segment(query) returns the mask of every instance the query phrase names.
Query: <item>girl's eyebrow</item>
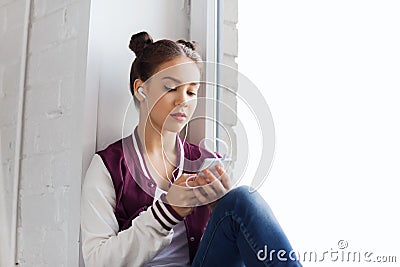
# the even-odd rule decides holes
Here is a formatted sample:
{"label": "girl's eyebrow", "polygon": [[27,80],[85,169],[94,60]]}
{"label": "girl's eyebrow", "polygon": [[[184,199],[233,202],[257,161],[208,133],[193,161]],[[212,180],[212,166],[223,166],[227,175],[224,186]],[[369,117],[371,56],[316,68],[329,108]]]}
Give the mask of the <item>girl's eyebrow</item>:
{"label": "girl's eyebrow", "polygon": [[[170,76],[165,76],[167,77],[163,77],[162,80],[167,79],[168,79],[172,80],[181,85],[181,84],[185,84],[183,83],[179,80],[175,78]],[[199,84],[199,83],[192,82],[192,83],[189,84],[191,85],[195,85],[195,86]]]}

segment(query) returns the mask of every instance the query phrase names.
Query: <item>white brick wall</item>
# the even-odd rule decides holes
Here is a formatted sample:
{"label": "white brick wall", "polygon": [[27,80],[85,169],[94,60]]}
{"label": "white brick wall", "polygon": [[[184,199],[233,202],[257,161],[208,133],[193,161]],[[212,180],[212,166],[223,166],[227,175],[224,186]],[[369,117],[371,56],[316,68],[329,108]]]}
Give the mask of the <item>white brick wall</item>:
{"label": "white brick wall", "polygon": [[[29,30],[29,38],[23,121],[23,130],[19,195],[17,252],[19,266],[77,266],[79,262],[79,211],[80,183],[82,163],[81,133],[82,129],[82,102],[84,97],[86,60],[89,18],[89,0],[32,0]],[[7,198],[11,200],[12,174],[15,145],[19,80],[21,65],[22,38],[23,34],[25,5],[28,0],[0,0],[0,37],[2,41],[0,47],[0,120],[2,163],[6,176],[5,182]],[[7,205],[11,208],[11,201]]]}
{"label": "white brick wall", "polygon": [[20,192],[20,219],[18,242],[18,256],[20,265],[33,266],[78,266],[79,246],[78,242],[79,234],[79,206],[81,163],[82,152],[79,137],[82,131],[81,114],[85,83],[84,76],[86,57],[80,57],[87,52],[85,45],[88,37],[89,1],[47,0],[34,0],[32,8],[25,100],[23,151]]}

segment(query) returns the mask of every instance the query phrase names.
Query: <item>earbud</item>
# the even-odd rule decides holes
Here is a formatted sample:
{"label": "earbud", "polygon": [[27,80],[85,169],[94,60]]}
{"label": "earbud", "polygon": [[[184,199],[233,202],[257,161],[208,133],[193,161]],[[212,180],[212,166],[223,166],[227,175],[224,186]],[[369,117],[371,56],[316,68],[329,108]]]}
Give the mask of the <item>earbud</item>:
{"label": "earbud", "polygon": [[138,93],[145,99],[146,99],[146,96],[143,92],[143,87],[140,86],[138,89]]}

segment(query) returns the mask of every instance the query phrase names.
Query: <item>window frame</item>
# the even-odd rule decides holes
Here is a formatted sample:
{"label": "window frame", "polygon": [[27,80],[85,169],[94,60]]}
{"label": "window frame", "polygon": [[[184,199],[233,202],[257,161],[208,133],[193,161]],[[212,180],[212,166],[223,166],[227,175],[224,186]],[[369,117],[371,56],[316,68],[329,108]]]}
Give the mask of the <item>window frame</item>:
{"label": "window frame", "polygon": [[[221,31],[222,19],[221,15],[222,5],[220,0],[194,1],[189,0],[190,10],[190,39],[199,42],[199,52],[205,62],[213,62],[218,64],[205,64],[202,79],[208,83],[202,86],[204,90],[200,90],[199,97],[204,97],[207,99],[214,99],[213,103],[205,103],[200,101],[194,116],[205,116],[209,118],[214,118],[214,120],[196,120],[190,123],[189,129],[188,140],[193,143],[199,144],[202,139],[212,140],[213,148],[209,148],[215,151],[219,150],[218,143],[214,142],[219,136],[218,123],[220,116],[220,109],[218,103],[220,96],[220,89],[218,85],[220,80],[218,63],[222,62],[222,52],[221,54],[222,40]],[[197,131],[190,131],[193,127]]]}

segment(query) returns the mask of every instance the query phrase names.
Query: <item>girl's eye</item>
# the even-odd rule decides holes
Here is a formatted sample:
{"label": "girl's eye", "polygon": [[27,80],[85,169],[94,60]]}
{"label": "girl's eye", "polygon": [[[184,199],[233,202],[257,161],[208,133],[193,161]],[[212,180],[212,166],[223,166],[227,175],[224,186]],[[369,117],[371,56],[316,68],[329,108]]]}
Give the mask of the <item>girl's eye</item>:
{"label": "girl's eye", "polygon": [[[176,91],[177,88],[175,87],[176,88],[167,87],[169,86],[164,86],[165,90],[169,92],[172,91]],[[189,92],[187,93],[191,96],[195,96],[197,94],[193,92]]]}

